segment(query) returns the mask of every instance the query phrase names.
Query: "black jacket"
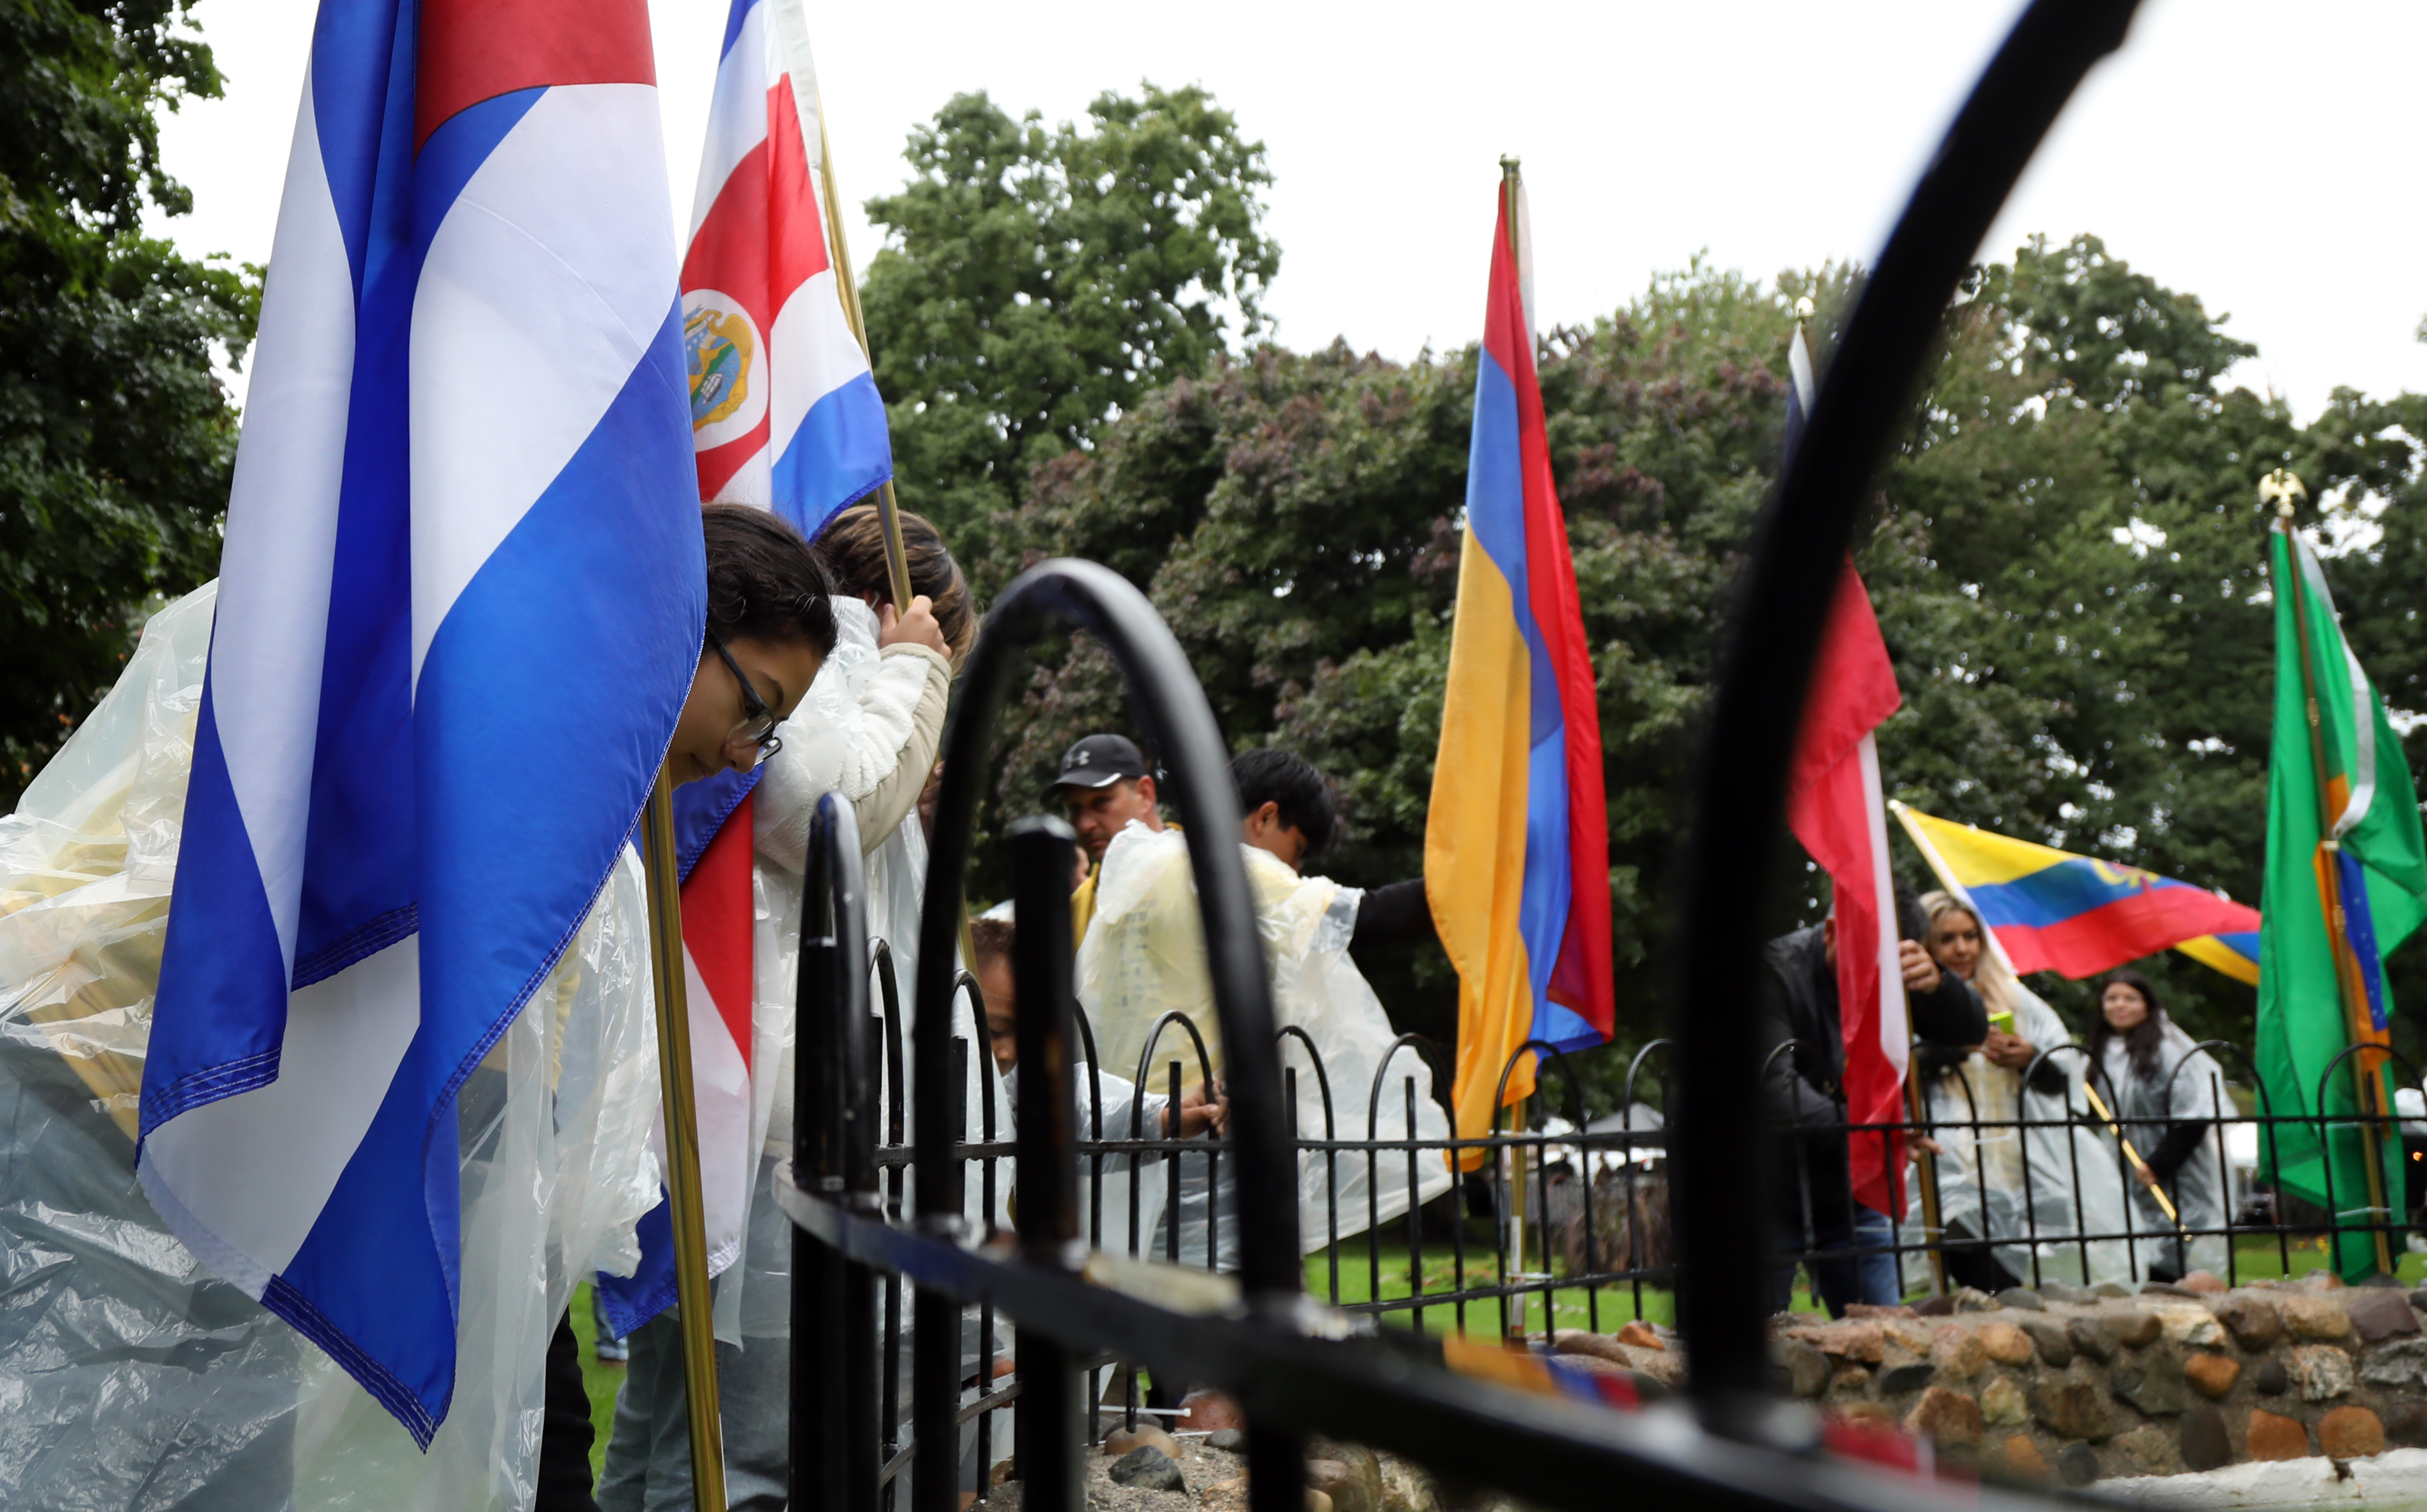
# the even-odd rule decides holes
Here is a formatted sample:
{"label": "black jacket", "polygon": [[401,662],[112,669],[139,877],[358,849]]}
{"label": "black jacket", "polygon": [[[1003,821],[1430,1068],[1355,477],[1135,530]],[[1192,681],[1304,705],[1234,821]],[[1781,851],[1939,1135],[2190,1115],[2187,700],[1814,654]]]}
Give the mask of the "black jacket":
{"label": "black jacket", "polygon": [[[1764,1113],[1780,1136],[1773,1144],[1771,1184],[1774,1210],[1781,1222],[1800,1233],[1805,1215],[1798,1180],[1810,1190],[1811,1221],[1821,1233],[1842,1227],[1848,1214],[1847,1114],[1841,1083],[1844,1057],[1839,999],[1834,972],[1827,963],[1821,927],[1784,935],[1767,945],[1765,992],[1757,1023],[1757,1042],[1767,1055],[1770,1049],[1793,1041],[1793,1047],[1768,1059],[1763,1078]],[[1987,1015],[1974,990],[1952,974],[1942,972],[1937,988],[1907,995],[1912,1032],[1920,1040],[1946,1046],[1977,1046],[1987,1037]]]}

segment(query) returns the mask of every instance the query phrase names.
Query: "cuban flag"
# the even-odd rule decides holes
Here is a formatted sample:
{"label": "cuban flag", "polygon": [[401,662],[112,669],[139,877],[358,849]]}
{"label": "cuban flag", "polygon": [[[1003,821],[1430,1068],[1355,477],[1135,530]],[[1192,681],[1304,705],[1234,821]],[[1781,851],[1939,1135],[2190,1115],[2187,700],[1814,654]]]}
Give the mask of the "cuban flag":
{"label": "cuban flag", "polygon": [[[1899,1126],[1904,1120],[1904,1081],[1910,1052],[1909,1009],[1904,991],[1882,786],[1874,729],[1900,706],[1900,691],[1865,589],[1849,558],[1844,565],[1815,664],[1788,780],[1788,827],[1832,881],[1848,1121]],[[1892,1218],[1903,1217],[1904,1136],[1899,1128],[1882,1135],[1860,1134],[1849,1142],[1849,1180],[1855,1200]],[[1817,393],[1800,322],[1791,337],[1786,446],[1791,455]]]}
{"label": "cuban flag", "polygon": [[734,0],[726,25],[681,281],[684,341],[700,498],[770,507],[812,539],[836,512],[877,489],[892,476],[886,415],[864,351],[846,317],[824,231],[820,187],[823,138],[817,86],[800,0]]}
{"label": "cuban flag", "polygon": [[1504,182],[1492,245],[1487,314],[1477,373],[1460,572],[1442,723],[1428,812],[1424,875],[1438,933],[1461,980],[1454,1105],[1461,1139],[1488,1134],[1495,1108],[1532,1092],[1532,1056],[1503,1076],[1511,1057],[1532,1040],[1568,1050],[1604,1044],[1612,1032],[1614,1008],[1605,803],[1596,690],[1563,512],[1556,494],[1535,363],[1523,187],[1511,173]]}
{"label": "cuban flag", "polygon": [[139,1180],[160,1214],[199,1257],[321,1346],[425,1446],[448,1415],[454,1384],[459,1260],[457,1091],[555,964],[608,875],[653,782],[701,650],[705,567],[685,404],[676,259],[644,0],[324,0],[318,17],[283,199],[227,522],[221,585],[140,1103]]}

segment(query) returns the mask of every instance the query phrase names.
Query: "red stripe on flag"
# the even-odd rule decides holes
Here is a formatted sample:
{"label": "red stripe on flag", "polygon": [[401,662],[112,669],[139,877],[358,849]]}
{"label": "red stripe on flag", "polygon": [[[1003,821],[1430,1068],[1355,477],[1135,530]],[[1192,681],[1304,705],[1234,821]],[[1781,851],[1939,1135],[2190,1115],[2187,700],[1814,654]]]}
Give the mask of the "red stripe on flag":
{"label": "red stripe on flag", "polygon": [[[1866,593],[1849,559],[1845,565],[1814,670],[1789,779],[1788,819],[1793,833],[1832,882],[1839,998],[1845,1053],[1843,1077],[1849,1123],[1898,1124],[1903,1116],[1902,1078],[1882,1043],[1882,932],[1893,925],[1880,916],[1880,881],[1888,864],[1881,837],[1874,835],[1861,741],[1898,707],[1901,697]],[[1855,1199],[1892,1217],[1902,1217],[1902,1135],[1854,1134],[1849,1141],[1849,1177]]]}
{"label": "red stripe on flag", "polygon": [[519,89],[558,85],[656,82],[646,0],[423,0],[419,20],[415,136],[416,151],[437,126],[470,106]]}
{"label": "red stripe on flag", "polygon": [[2017,972],[2053,970],[2077,981],[2217,932],[2218,899],[2194,887],[2163,887],[2136,893],[2046,926],[1992,925]]}
{"label": "red stripe on flag", "polygon": [[756,910],[753,893],[754,793],[732,811],[700,857],[681,888],[682,930],[685,947],[709,991],[713,1007],[738,1048],[745,1069],[751,1060],[754,986],[753,948]]}
{"label": "red stripe on flag", "polygon": [[749,432],[732,441],[696,453],[696,470],[699,482],[699,496],[703,503],[713,501],[737,474],[768,445],[771,434],[771,419],[764,414]]}
{"label": "red stripe on flag", "polygon": [[768,191],[766,273],[769,310],[779,312],[796,288],[829,267],[819,203],[806,158],[805,140],[788,74],[770,89],[768,138],[773,153],[767,161]]}
{"label": "red stripe on flag", "polygon": [[688,247],[678,283],[683,292],[710,287],[735,300],[748,315],[759,339],[763,340],[778,305],[769,298],[768,253],[770,214],[768,201],[768,145],[764,140],[745,154],[724,183]]}

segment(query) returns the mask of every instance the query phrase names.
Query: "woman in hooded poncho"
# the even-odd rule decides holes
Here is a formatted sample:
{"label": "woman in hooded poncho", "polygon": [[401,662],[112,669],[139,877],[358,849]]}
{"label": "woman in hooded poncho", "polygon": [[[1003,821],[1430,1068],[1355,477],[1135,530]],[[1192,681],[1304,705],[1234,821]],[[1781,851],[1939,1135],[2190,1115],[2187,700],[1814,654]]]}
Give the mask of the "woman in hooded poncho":
{"label": "woman in hooded poncho", "polygon": [[2056,1280],[2090,1283],[2124,1276],[2128,1265],[2121,1241],[2079,1238],[2123,1231],[2123,1193],[2112,1152],[2078,1122],[2089,1114],[2082,1087],[2089,1062],[2054,1009],[2019,981],[1967,903],[1946,891],[1934,891],[1919,900],[1928,923],[1924,943],[1942,968],[1967,982],[1981,998],[1992,1026],[1984,1044],[1961,1051],[1922,1050],[1914,1064],[1938,1154],[1934,1163],[1949,1278],[1992,1293],[2009,1286]]}
{"label": "woman in hooded poncho", "polygon": [[[2131,1174],[2133,1247],[2140,1270],[2148,1278],[2171,1282],[2195,1271],[2222,1271],[2225,1264],[2229,1207],[2217,1124],[2230,1114],[2220,1065],[2168,1018],[2153,983],[2138,972],[2119,969],[2101,983],[2098,1017],[2088,1043],[2121,1132],[2142,1157],[2134,1163],[2108,1139],[2109,1162]],[[2175,1217],[2168,1217],[2157,1195],[2161,1189],[2174,1205]]]}

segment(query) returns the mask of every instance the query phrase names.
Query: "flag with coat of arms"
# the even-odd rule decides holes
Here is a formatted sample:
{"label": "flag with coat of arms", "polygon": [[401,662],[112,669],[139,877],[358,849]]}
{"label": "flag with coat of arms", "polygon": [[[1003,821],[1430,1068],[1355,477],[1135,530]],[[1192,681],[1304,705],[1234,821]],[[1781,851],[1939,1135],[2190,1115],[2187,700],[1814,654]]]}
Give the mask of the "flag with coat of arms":
{"label": "flag with coat of arms", "polygon": [[[726,24],[682,278],[685,345],[700,498],[768,507],[812,538],[836,512],[891,479],[888,421],[863,350],[843,309],[844,289],[830,254],[823,209],[821,106],[800,0],[734,0]],[[675,800],[707,1250],[712,1276],[741,1258],[772,1097],[754,1080],[756,1020],[755,772],[729,772],[678,789]],[[670,1208],[662,1201],[641,1224],[642,1258],[633,1276],[599,1276],[596,1283],[610,1326],[627,1334],[674,1303],[676,1291]]]}
{"label": "flag with coat of arms", "polygon": [[823,112],[800,0],[734,0],[725,27],[681,281],[685,350],[700,499],[769,507],[812,539],[835,512],[890,480],[891,463],[886,417],[864,349],[852,328],[822,212]]}

